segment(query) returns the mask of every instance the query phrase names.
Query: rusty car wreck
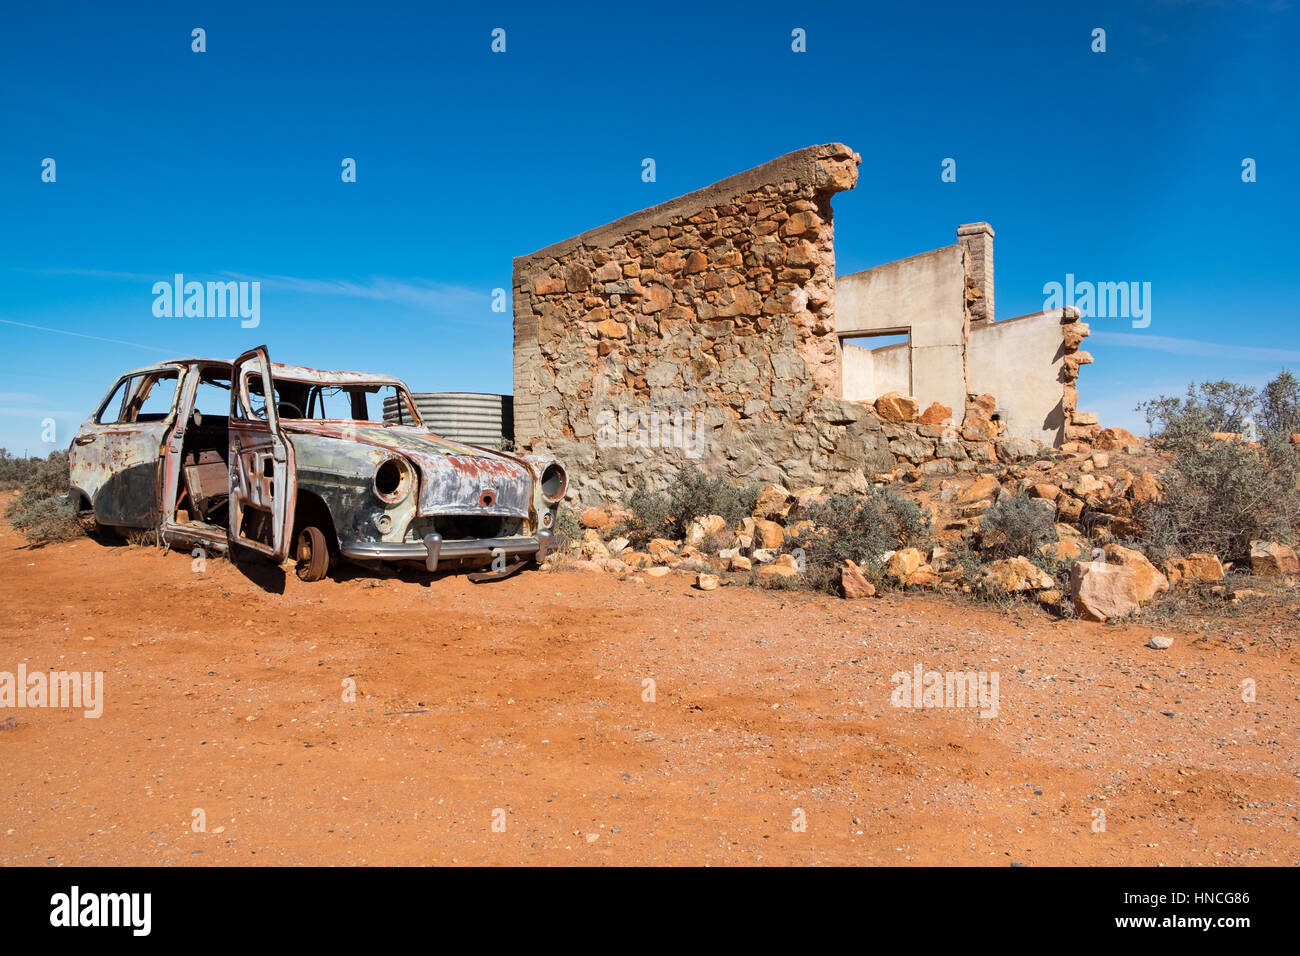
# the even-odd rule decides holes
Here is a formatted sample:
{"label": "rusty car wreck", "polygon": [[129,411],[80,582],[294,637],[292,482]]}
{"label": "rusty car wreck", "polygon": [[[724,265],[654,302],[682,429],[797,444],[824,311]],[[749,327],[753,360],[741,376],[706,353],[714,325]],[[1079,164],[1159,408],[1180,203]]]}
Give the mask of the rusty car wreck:
{"label": "rusty car wreck", "polygon": [[[121,375],[89,419],[81,425],[69,451],[71,502],[100,528],[153,530],[162,544],[258,552],[278,562],[294,561],[297,575],[308,582],[324,578],[334,561],[418,563],[431,572],[443,567],[493,568],[478,579],[511,573],[531,559],[541,563],[552,546],[557,510],[568,485],[564,467],[552,459],[511,454],[443,439],[424,427],[407,386],[397,378],[351,372],[330,372],[272,363],[264,346],[245,353],[233,362],[196,358],[167,361]],[[384,397],[396,411],[396,421],[384,421]]]}

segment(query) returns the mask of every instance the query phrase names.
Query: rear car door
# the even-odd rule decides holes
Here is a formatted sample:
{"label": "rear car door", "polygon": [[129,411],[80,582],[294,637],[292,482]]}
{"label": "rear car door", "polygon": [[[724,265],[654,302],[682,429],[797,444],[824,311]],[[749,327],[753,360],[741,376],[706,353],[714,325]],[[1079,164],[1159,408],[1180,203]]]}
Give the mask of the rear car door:
{"label": "rear car door", "polygon": [[70,483],[90,500],[98,523],[109,526],[149,528],[159,524],[161,466],[166,437],[174,426],[180,369],[171,365],[132,373],[119,379],[94,416],[80,427],[69,451]]}
{"label": "rear car door", "polygon": [[296,487],[293,449],[280,427],[275,388],[266,346],[262,346],[242,354],[232,365],[231,404],[229,422],[229,521],[227,534],[230,542],[267,555],[278,561],[285,561],[289,551]]}

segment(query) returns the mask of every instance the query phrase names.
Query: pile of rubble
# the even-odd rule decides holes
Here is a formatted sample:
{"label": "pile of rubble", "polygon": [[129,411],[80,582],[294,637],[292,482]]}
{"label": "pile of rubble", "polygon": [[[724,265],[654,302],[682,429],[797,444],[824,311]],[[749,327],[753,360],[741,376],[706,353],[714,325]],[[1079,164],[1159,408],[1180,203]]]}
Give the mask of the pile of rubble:
{"label": "pile of rubble", "polygon": [[[1201,584],[1225,593],[1225,565],[1213,554],[1191,554],[1154,565],[1144,554],[1120,543],[1143,532],[1136,512],[1161,496],[1160,461],[1142,440],[1121,429],[1095,429],[1091,441],[1071,440],[1058,449],[1035,446],[1032,461],[990,461],[969,474],[938,476],[909,462],[894,472],[878,474],[875,484],[891,486],[930,511],[934,519],[935,545],[927,551],[909,546],[877,557],[884,576],[890,586],[970,591],[978,589],[1027,594],[1049,607],[1069,606],[1077,616],[1100,622],[1126,617],[1179,584]],[[698,587],[708,591],[735,577],[773,583],[800,578],[804,568],[801,547],[814,527],[807,514],[830,493],[819,485],[795,491],[770,483],[760,489],[752,515],[733,524],[715,514],[693,520],[682,540],[654,539],[638,551],[619,532],[631,514],[615,508],[587,507],[581,514],[582,537],[565,559],[569,566],[588,570],[657,577],[676,571],[696,574]],[[1027,557],[1019,556],[971,566],[969,557],[981,548],[980,527],[982,516],[997,500],[1023,494],[1052,522],[1056,539],[1041,545],[1041,555],[1070,570],[1065,586]],[[1256,575],[1295,583],[1300,572],[1295,550],[1278,542],[1252,542],[1251,569]],[[871,597],[877,590],[863,570],[850,562],[838,570],[845,598]],[[977,426],[983,406],[974,396],[966,415],[967,427]],[[879,400],[887,416],[896,398],[887,396]]]}

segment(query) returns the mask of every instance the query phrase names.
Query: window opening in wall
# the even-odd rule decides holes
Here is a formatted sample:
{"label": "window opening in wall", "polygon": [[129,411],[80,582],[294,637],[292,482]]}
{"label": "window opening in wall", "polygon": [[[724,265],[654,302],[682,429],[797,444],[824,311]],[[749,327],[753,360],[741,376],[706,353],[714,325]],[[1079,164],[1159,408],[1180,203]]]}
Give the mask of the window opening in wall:
{"label": "window opening in wall", "polygon": [[841,338],[842,386],[843,398],[847,400],[870,402],[884,394],[895,391],[907,395],[911,394],[910,332],[904,328]]}

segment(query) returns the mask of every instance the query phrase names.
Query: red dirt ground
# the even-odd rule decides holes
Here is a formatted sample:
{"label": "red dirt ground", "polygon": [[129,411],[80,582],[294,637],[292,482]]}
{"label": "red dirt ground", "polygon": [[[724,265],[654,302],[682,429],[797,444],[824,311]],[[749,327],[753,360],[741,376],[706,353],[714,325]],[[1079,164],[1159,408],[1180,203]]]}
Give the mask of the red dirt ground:
{"label": "red dirt ground", "polygon": [[[894,596],[867,602],[738,587],[699,593],[684,574],[643,583],[575,572],[527,572],[507,581],[474,586],[461,577],[374,577],[352,572],[309,586],[271,566],[211,560],[196,573],[187,554],[85,540],[29,550],[7,526],[0,532],[1,670],[103,670],[106,704],[99,720],[65,709],[0,710],[0,863],[7,864],[1029,864],[1300,864],[1299,646],[1292,641],[1240,649],[1168,627],[1172,650],[1145,648],[1151,629],[1059,621],[1028,607],[1009,613],[928,597]],[[998,671],[1001,712],[990,720],[969,709],[892,708],[890,675],[924,669]],[[1256,680],[1257,702],[1242,702],[1242,679]],[[642,701],[642,679],[655,680],[657,700]],[[341,699],[347,677],[357,681],[356,703]],[[205,811],[206,833],[191,830],[193,810]],[[1105,810],[1105,832],[1094,832],[1094,810]],[[496,809],[504,810],[505,832],[492,830]],[[791,827],[801,809],[807,830]]]}

